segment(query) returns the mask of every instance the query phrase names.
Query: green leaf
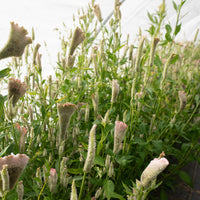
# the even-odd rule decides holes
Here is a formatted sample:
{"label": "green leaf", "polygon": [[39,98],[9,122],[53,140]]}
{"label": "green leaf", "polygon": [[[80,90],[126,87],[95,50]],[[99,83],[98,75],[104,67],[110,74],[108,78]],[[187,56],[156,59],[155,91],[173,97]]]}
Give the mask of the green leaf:
{"label": "green leaf", "polygon": [[4,97],[6,96],[2,96],[0,93],[0,122],[3,122],[4,120],[4,103],[6,98]]}
{"label": "green leaf", "polygon": [[132,162],[132,161],[134,157],[135,156],[126,155],[128,156],[117,156],[116,158],[116,162],[120,165],[124,167],[131,162]]}
{"label": "green leaf", "polygon": [[103,188],[106,196],[108,200],[115,198],[116,199],[125,200],[122,196],[114,192],[114,183],[110,180],[106,180],[108,181],[104,184]]}
{"label": "green leaf", "polygon": [[157,65],[155,66],[161,67],[162,66],[162,62],[159,56],[156,54],[154,57],[154,65]]}
{"label": "green leaf", "polygon": [[132,194],[133,193],[131,189],[124,183],[122,181],[122,184],[127,194]]}
{"label": "green leaf", "polygon": [[108,181],[104,184],[103,188],[105,192],[105,194],[108,200],[110,200],[114,192],[114,185],[112,181],[110,180],[106,180]]}
{"label": "green leaf", "polygon": [[186,0],[183,0],[180,5],[181,7],[185,4]]}
{"label": "green leaf", "polygon": [[181,28],[181,25],[183,24],[180,24],[176,26],[174,34],[175,34],[175,36],[180,32]]}
{"label": "green leaf", "polygon": [[150,34],[151,35],[153,36],[155,32],[155,26],[154,25],[150,25],[152,26],[148,29],[150,30],[147,30]]}
{"label": "green leaf", "polygon": [[41,108],[42,118],[45,119],[46,115],[46,111],[44,105],[42,105]]}
{"label": "green leaf", "polygon": [[68,171],[68,173],[73,174],[82,174],[83,172],[83,168],[79,168],[73,169],[75,168],[69,168]]}
{"label": "green leaf", "polygon": [[181,152],[184,153],[188,151],[190,149],[191,145],[190,143],[183,143],[181,147]]}
{"label": "green leaf", "polygon": [[112,195],[112,197],[116,199],[125,200],[122,196],[114,192]]}
{"label": "green leaf", "polygon": [[165,39],[170,42],[172,41],[172,39],[170,33],[167,32],[165,35]]}
{"label": "green leaf", "polygon": [[160,193],[160,199],[163,200],[168,200],[168,196],[166,191],[162,189]]}
{"label": "green leaf", "polygon": [[199,94],[195,95],[195,96],[194,100],[195,98],[195,103],[198,104],[199,104],[200,98]]}
{"label": "green leaf", "polygon": [[3,149],[0,153],[0,157],[1,157],[5,154],[8,149],[12,144],[11,142],[8,146]]}
{"label": "green leaf", "polygon": [[170,62],[170,64],[174,64],[179,58],[179,55],[177,54],[173,56]]}
{"label": "green leaf", "polygon": [[169,32],[169,35],[172,31],[172,29],[170,25],[168,23],[167,25],[166,23],[165,28],[168,34]]}
{"label": "green leaf", "polygon": [[12,70],[10,68],[6,68],[0,71],[0,78],[2,78],[8,76],[10,71]]}
{"label": "green leaf", "polygon": [[147,13],[148,17],[152,23],[155,23],[155,20],[153,19],[153,15],[148,12]]}
{"label": "green leaf", "polygon": [[176,11],[177,11],[178,6],[177,5],[173,0],[172,3],[173,1],[173,6]]}
{"label": "green leaf", "polygon": [[192,179],[189,174],[184,171],[179,171],[178,174],[181,179],[188,185],[191,187],[193,187],[193,183]]}
{"label": "green leaf", "polygon": [[97,155],[96,154],[94,161],[95,166],[96,164],[101,166],[104,167],[105,166],[104,161],[104,160],[101,156]]}

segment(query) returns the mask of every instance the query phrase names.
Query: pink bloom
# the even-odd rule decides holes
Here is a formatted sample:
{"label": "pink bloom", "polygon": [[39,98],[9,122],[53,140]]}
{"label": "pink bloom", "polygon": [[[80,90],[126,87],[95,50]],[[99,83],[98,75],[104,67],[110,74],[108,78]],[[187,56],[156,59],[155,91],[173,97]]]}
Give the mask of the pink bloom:
{"label": "pink bloom", "polygon": [[57,181],[57,177],[58,179],[56,169],[52,168],[51,167],[49,179],[49,184],[50,192],[55,193],[56,191]]}
{"label": "pink bloom", "polygon": [[143,172],[141,176],[141,180],[140,178],[141,183],[145,189],[152,183],[152,181],[156,180],[157,177],[169,164],[168,160],[166,158],[162,157],[163,158],[154,158],[146,168]]}
{"label": "pink bloom", "polygon": [[7,165],[8,167],[7,166],[10,182],[10,189],[11,191],[14,187],[19,177],[23,171],[27,164],[29,159],[29,157],[24,154],[18,154],[16,155],[11,155],[0,158],[0,172],[3,168],[3,165]]}
{"label": "pink bloom", "polygon": [[115,121],[114,137],[114,147],[113,151],[116,155],[119,152],[120,148],[120,146],[123,140],[128,127],[124,122],[119,121]]}
{"label": "pink bloom", "polygon": [[19,145],[20,151],[22,154],[25,150],[25,142],[27,131],[27,130],[24,126],[23,128],[18,124],[20,123],[16,123],[15,125],[16,127],[19,131],[21,135],[20,136],[20,140]]}

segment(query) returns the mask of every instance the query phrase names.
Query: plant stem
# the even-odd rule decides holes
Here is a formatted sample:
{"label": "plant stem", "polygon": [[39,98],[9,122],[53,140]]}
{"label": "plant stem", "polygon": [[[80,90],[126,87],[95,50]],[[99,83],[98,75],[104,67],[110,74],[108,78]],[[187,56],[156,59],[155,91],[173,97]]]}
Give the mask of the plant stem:
{"label": "plant stem", "polygon": [[46,180],[39,194],[38,199],[39,200],[40,200],[40,197],[47,183],[47,180]]}
{"label": "plant stem", "polygon": [[84,172],[83,179],[82,180],[81,187],[79,195],[79,200],[83,199],[82,198],[83,189],[86,176],[86,172]]}

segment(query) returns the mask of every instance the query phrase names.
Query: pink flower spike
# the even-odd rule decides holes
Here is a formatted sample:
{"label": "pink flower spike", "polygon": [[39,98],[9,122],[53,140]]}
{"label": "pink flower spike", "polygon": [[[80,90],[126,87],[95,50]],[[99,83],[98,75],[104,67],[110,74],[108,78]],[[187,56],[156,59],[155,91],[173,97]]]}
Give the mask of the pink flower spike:
{"label": "pink flower spike", "polygon": [[11,155],[0,158],[0,172],[3,168],[3,165],[7,165],[8,167],[7,166],[10,182],[10,189],[11,191],[14,187],[17,181],[27,164],[29,159],[29,157],[24,154],[19,154],[15,155]]}
{"label": "pink flower spike", "polygon": [[149,187],[154,180],[156,180],[157,176],[169,165],[169,161],[166,158],[162,157],[162,158],[158,159],[160,158],[154,158],[154,160],[152,160],[143,172],[141,176],[141,180],[140,178],[141,183],[145,189]]}
{"label": "pink flower spike", "polygon": [[50,174],[50,175],[54,177],[55,175],[56,177],[56,169],[52,168],[51,167]]}
{"label": "pink flower spike", "polygon": [[56,169],[52,168],[51,167],[49,179],[49,184],[50,192],[52,193],[56,193],[57,179],[58,178],[57,175]]}
{"label": "pink flower spike", "polygon": [[115,121],[114,137],[114,147],[113,151],[115,155],[116,154],[120,151],[120,147],[123,140],[128,127],[124,122],[119,121]]}

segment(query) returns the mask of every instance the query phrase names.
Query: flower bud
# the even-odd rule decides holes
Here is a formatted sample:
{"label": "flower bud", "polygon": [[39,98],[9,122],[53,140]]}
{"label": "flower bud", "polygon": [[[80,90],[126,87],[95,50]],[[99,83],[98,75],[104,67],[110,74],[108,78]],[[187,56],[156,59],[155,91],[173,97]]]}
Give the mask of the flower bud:
{"label": "flower bud", "polygon": [[38,52],[39,49],[41,45],[39,44],[37,44],[34,49],[33,54],[33,64],[36,65],[36,59]]}
{"label": "flower bud", "polygon": [[107,123],[108,125],[109,121],[109,115],[110,111],[108,110],[105,115],[103,119],[102,120],[101,124],[105,127]]}
{"label": "flower bud", "polygon": [[20,138],[19,145],[20,153],[26,152],[25,151],[25,141],[27,133],[27,129],[24,127],[22,128],[17,122],[16,127],[20,133]]}
{"label": "flower bud", "polygon": [[19,181],[17,185],[17,190],[18,200],[23,200],[24,192],[24,190],[23,181]]}
{"label": "flower bud", "polygon": [[112,178],[114,175],[114,169],[113,162],[111,162],[109,168],[108,173],[108,177]]}
{"label": "flower bud", "polygon": [[37,180],[37,185],[40,187],[42,187],[42,179],[41,170],[39,166],[36,171],[36,176],[39,180],[38,182]]}
{"label": "flower bud", "polygon": [[33,121],[33,110],[31,105],[28,106],[29,118],[31,124]]}
{"label": "flower bud", "polygon": [[126,124],[120,121],[115,121],[114,137],[114,144],[113,153],[116,154],[120,151],[120,147],[125,135],[126,131],[128,127]]}
{"label": "flower bud", "polygon": [[159,38],[155,37],[154,37],[152,41],[150,53],[149,66],[152,67],[154,63],[154,59],[156,47],[158,43],[160,40]]}
{"label": "flower bud", "polygon": [[49,186],[51,194],[52,193],[56,193],[57,179],[57,174],[56,169],[52,168],[51,167],[49,179],[48,182],[49,180]]}
{"label": "flower bud", "polygon": [[101,196],[102,192],[102,188],[101,187],[96,191],[95,196],[96,200],[97,199]]}
{"label": "flower bud", "polygon": [[70,50],[69,55],[73,55],[73,54],[75,50],[78,46],[80,44],[84,41],[85,37],[84,33],[82,31],[79,27],[77,27],[74,32],[72,42],[70,48]]}
{"label": "flower bud", "polygon": [[109,167],[111,163],[111,156],[109,155],[106,156],[105,165],[106,169],[109,169]]}
{"label": "flower bud", "polygon": [[184,109],[187,103],[187,99],[186,94],[184,91],[178,91],[179,101],[180,101],[180,105],[179,109],[180,111]]}
{"label": "flower bud", "polygon": [[88,148],[87,157],[85,162],[83,171],[87,173],[90,172],[91,169],[94,161],[95,156],[96,144],[96,129],[97,125],[95,123],[90,131],[89,136],[89,141]]}
{"label": "flower bud", "polygon": [[112,83],[112,94],[111,103],[117,102],[116,101],[117,97],[119,93],[119,85],[116,79],[115,81],[113,78]]}
{"label": "flower bud", "polygon": [[95,4],[93,7],[94,13],[96,16],[99,22],[102,22],[103,20],[100,8],[98,4]]}
{"label": "flower bud", "polygon": [[10,183],[8,169],[8,165],[6,164],[2,166],[1,174],[2,182],[2,188],[3,192],[8,192],[10,189]]}
{"label": "flower bud", "polygon": [[59,146],[59,156],[62,156],[63,152],[64,154],[65,146],[65,140],[64,142],[63,140]]}
{"label": "flower bud", "polygon": [[97,117],[98,107],[99,101],[99,97],[98,92],[95,92],[95,94],[92,94],[92,101],[94,109],[94,113],[95,119]]}
{"label": "flower bud", "polygon": [[47,169],[45,165],[43,165],[42,169],[43,167],[43,174],[44,182],[46,183],[48,178],[47,175],[48,171],[47,173]]}
{"label": "flower bud", "polygon": [[70,200],[78,200],[77,189],[76,190],[75,180],[73,179],[71,190],[71,195]]}
{"label": "flower bud", "polygon": [[88,122],[89,120],[89,113],[90,109],[89,108],[89,104],[87,104],[85,110],[85,122]]}

